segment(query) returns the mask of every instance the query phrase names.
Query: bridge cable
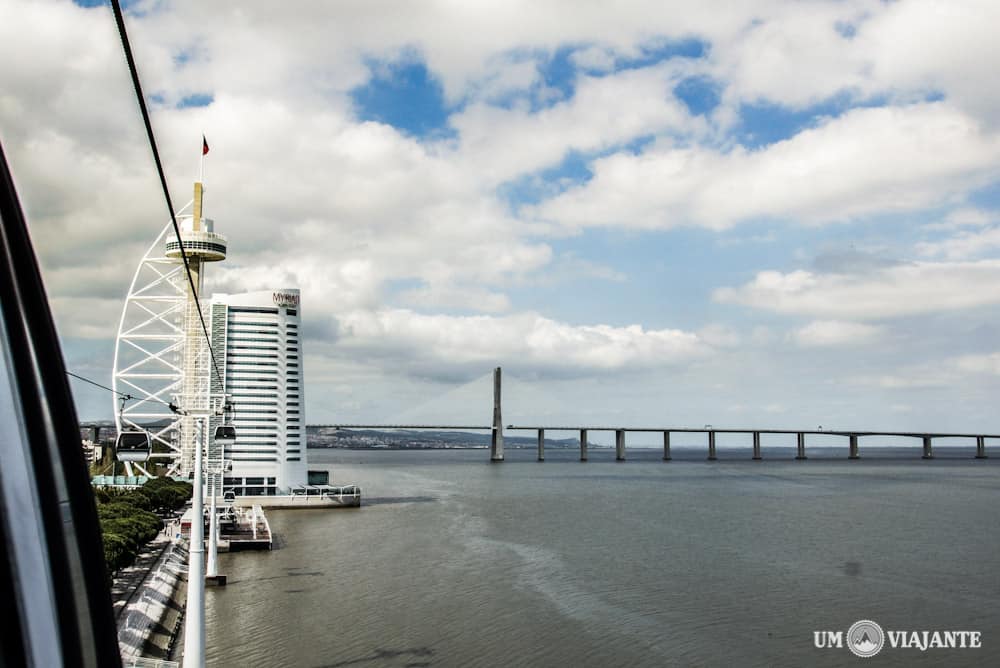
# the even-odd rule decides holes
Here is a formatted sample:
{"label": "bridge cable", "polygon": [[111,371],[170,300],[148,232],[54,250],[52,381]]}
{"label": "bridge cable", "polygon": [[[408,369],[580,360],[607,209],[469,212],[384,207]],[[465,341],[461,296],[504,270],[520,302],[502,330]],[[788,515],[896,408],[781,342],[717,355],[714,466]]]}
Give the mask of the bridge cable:
{"label": "bridge cable", "polygon": [[176,238],[178,243],[189,285],[193,296],[198,305],[197,309],[202,331],[206,340],[215,374],[220,384],[224,385],[200,304],[199,297],[193,278],[169,191],[154,135],[148,110],[142,90],[136,65],[129,41],[119,0],[110,0],[130,73],[137,100],[144,123],[148,139]]}

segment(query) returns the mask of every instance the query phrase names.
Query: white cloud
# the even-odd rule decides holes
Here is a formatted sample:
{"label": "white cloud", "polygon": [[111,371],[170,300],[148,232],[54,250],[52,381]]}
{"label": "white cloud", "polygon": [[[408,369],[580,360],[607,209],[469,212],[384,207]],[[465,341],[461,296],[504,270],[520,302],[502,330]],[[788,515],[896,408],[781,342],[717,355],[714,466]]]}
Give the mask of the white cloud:
{"label": "white cloud", "polygon": [[992,64],[1000,60],[1000,49],[992,28],[1000,22],[1000,5],[990,0],[974,0],[958,3],[945,0],[912,0],[905,2],[778,3],[757,13],[740,31],[713,50],[713,75],[729,83],[724,104],[733,108],[741,102],[763,101],[801,108],[827,100],[836,95],[859,99],[883,96],[895,101],[917,100],[932,94],[942,94],[965,112],[994,127],[1000,107],[1000,89],[980,83],[991,77]]}
{"label": "white cloud", "polygon": [[611,49],[601,46],[596,45],[575,51],[571,54],[570,59],[573,64],[582,69],[593,72],[607,72],[611,71],[615,68],[616,58],[615,52]]}
{"label": "white cloud", "polygon": [[975,262],[951,262],[902,264],[862,274],[819,274],[801,270],[788,273],[769,271],[759,272],[752,281],[737,288],[720,288],[713,293],[713,300],[722,303],[736,304],[783,313],[807,315],[824,319],[871,320],[964,309],[1000,303],[1000,260],[983,260]]}
{"label": "white cloud", "polygon": [[717,54],[714,68],[717,78],[732,82],[726,96],[734,102],[768,100],[796,107],[802,107],[822,100],[839,91],[861,87],[866,81],[866,53],[836,31],[838,21],[852,22],[858,19],[859,3],[843,3],[793,3],[779,4],[770,11],[763,12]]}
{"label": "white cloud", "polygon": [[451,117],[449,123],[459,132],[461,143],[455,159],[487,183],[494,186],[523,174],[558,164],[569,150],[587,152],[608,149],[637,137],[669,131],[687,133],[704,131],[704,121],[692,118],[685,107],[670,94],[670,82],[675,65],[666,65],[626,71],[602,77],[579,76],[573,98],[535,112],[523,105],[507,109],[476,102]]}
{"label": "white cloud", "polygon": [[495,313],[507,311],[511,308],[510,299],[504,294],[476,288],[466,289],[453,286],[436,287],[432,285],[403,292],[400,296],[400,300],[405,304],[426,308],[458,308],[488,313]]}
{"label": "white cloud", "polygon": [[993,70],[993,64],[1000,61],[1000,44],[996,39],[993,27],[1000,24],[1000,4],[989,0],[973,0],[958,3],[945,0],[917,0],[909,2],[888,3],[860,28],[857,48],[867,53],[867,61],[872,81],[868,90],[940,92],[971,114],[996,128],[1000,106],[1000,90],[995,86],[982,84]]}
{"label": "white cloud", "polygon": [[983,131],[976,121],[943,102],[896,108],[858,109],[756,152],[737,147],[725,153],[706,148],[681,147],[665,140],[643,154],[619,153],[593,163],[594,179],[540,205],[535,212],[539,218],[571,226],[611,226],[663,229],[684,225],[702,225],[718,229],[762,217],[777,217],[816,223],[843,220],[877,212],[905,211],[936,204],[997,176],[1000,159],[1000,136]]}
{"label": "white cloud", "polygon": [[499,64],[490,67],[491,74],[476,84],[476,88],[473,94],[476,98],[494,102],[514,93],[521,93],[532,88],[540,79],[537,63],[532,59],[523,59],[499,58]]}
{"label": "white cloud", "polygon": [[819,320],[810,323],[792,333],[791,338],[798,346],[806,347],[851,346],[870,342],[880,337],[885,330],[881,327],[860,323],[831,320]]}
{"label": "white cloud", "polygon": [[941,222],[924,225],[924,229],[931,230],[950,230],[959,229],[967,227],[982,227],[997,221],[997,214],[991,211],[974,207],[963,207],[950,211]]}
{"label": "white cloud", "polygon": [[993,352],[995,353],[972,355],[964,355],[955,359],[955,364],[958,369],[963,372],[976,373],[983,373],[995,375],[1000,375],[1000,352]]}
{"label": "white cloud", "polygon": [[888,373],[871,375],[860,375],[852,379],[855,384],[873,386],[891,390],[903,390],[933,388],[949,388],[961,383],[973,386],[980,378],[1000,376],[1000,352],[950,356],[934,361],[928,361],[907,365]]}
{"label": "white cloud", "polygon": [[952,237],[937,241],[917,243],[916,249],[919,254],[925,257],[942,257],[948,260],[963,260],[978,257],[996,251],[1000,246],[1000,228],[992,227],[981,231],[971,232],[960,232]]}
{"label": "white cloud", "polygon": [[339,316],[341,337],[337,345],[343,348],[389,358],[406,360],[406,365],[436,369],[439,374],[458,368],[481,368],[497,363],[517,369],[536,369],[564,375],[585,375],[593,373],[684,364],[710,353],[711,349],[695,334],[672,329],[647,330],[638,325],[619,327],[604,325],[572,325],[552,320],[533,313],[520,313],[507,316],[465,316],[425,315],[402,309],[384,309],[376,311],[355,311]]}
{"label": "white cloud", "polygon": [[733,348],[739,346],[742,340],[740,334],[731,327],[716,323],[712,323],[701,328],[698,332],[698,336],[707,343],[713,347],[726,348]]}

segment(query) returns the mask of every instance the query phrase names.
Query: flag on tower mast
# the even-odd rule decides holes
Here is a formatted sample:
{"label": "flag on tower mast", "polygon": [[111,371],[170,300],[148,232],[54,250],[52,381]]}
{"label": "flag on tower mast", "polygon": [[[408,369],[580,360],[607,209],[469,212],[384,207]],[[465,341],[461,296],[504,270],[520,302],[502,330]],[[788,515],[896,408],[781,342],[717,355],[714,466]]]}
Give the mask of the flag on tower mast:
{"label": "flag on tower mast", "polygon": [[203,173],[204,157],[209,151],[209,147],[205,136],[203,133],[203,143],[202,150],[200,158],[199,167],[199,182],[203,182]]}

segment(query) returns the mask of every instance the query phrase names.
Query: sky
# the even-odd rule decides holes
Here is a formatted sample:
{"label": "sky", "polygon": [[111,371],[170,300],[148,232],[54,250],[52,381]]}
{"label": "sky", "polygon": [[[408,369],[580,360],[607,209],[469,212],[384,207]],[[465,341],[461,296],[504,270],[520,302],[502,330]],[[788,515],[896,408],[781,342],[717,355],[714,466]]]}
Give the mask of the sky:
{"label": "sky", "polygon": [[[126,18],[174,202],[186,202],[197,173],[203,132],[212,148],[205,162],[206,213],[229,239],[229,259],[206,272],[208,293],[294,287],[302,289],[307,422],[386,422],[400,419],[490,422],[490,369],[505,368],[505,423],[800,427],[1000,432],[1000,86],[996,82],[1000,3],[985,1],[622,2],[301,2],[292,11],[280,3],[141,0],[127,3]],[[168,219],[110,9],[102,2],[0,0],[0,49],[0,137],[18,184],[70,371],[108,383],[119,315],[136,264]],[[108,393],[73,382],[81,418],[109,418],[113,409]]]}

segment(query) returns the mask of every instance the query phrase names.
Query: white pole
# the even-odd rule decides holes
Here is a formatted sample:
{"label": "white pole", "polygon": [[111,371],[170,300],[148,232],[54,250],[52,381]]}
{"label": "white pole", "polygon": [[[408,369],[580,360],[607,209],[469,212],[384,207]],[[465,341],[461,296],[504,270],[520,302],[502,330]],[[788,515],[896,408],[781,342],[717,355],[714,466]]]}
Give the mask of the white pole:
{"label": "white pole", "polygon": [[217,491],[216,488],[216,474],[212,473],[210,476],[212,480],[209,491],[210,495],[209,539],[209,546],[206,574],[206,577],[214,577],[218,575],[217,560],[218,520],[217,521],[216,502]]}
{"label": "white pole", "polygon": [[185,637],[183,662],[184,668],[202,668],[205,664],[205,617],[204,528],[202,474],[202,459],[203,435],[202,417],[196,421],[196,446],[194,470],[191,532],[190,539],[187,598],[185,613]]}

